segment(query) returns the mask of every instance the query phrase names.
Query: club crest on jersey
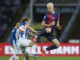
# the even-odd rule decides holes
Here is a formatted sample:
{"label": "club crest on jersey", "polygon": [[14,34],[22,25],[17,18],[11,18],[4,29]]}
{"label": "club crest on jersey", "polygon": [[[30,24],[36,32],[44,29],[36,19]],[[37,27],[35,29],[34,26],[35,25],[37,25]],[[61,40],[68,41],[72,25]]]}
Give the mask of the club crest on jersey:
{"label": "club crest on jersey", "polygon": [[55,19],[55,17],[52,18]]}

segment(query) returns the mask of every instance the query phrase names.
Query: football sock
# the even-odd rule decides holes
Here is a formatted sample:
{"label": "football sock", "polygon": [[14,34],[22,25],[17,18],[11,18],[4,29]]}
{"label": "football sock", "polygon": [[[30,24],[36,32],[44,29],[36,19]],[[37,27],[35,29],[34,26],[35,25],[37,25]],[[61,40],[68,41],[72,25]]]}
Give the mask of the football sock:
{"label": "football sock", "polygon": [[51,45],[50,47],[46,48],[46,50],[50,50],[58,48],[55,46],[57,45]]}

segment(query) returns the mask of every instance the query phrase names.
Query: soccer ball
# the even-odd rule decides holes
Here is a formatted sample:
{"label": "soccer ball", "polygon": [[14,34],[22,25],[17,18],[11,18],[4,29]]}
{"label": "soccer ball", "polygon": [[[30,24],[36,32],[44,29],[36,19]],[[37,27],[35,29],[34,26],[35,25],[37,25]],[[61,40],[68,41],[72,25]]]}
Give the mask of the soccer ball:
{"label": "soccer ball", "polygon": [[47,33],[51,33],[51,27],[50,29],[49,27],[45,29]]}

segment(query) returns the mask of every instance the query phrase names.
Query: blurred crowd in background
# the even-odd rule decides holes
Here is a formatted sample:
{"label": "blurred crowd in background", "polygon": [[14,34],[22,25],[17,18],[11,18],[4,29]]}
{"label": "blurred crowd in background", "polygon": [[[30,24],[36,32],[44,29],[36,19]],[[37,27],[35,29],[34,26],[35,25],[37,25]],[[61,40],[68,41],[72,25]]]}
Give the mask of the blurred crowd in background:
{"label": "blurred crowd in background", "polygon": [[0,36],[3,34],[6,29],[7,27],[8,29],[8,25],[11,23],[11,19],[12,21],[14,17],[17,12],[17,9],[19,11],[20,10],[22,5],[24,4],[25,0],[0,0]]}

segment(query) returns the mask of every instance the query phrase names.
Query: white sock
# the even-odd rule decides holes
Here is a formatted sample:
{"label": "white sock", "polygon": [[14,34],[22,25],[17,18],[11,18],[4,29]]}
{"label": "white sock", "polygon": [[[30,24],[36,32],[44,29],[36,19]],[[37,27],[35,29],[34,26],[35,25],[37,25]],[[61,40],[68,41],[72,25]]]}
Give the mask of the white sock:
{"label": "white sock", "polygon": [[15,56],[15,60],[19,60],[19,56]]}
{"label": "white sock", "polygon": [[37,48],[37,45],[33,45],[32,47],[33,49]]}
{"label": "white sock", "polygon": [[25,59],[26,58],[22,59],[25,60]]}
{"label": "white sock", "polygon": [[44,51],[48,51],[45,49],[48,47],[43,47]]}
{"label": "white sock", "polygon": [[47,51],[45,47],[44,50],[45,51]]}
{"label": "white sock", "polygon": [[37,45],[33,45],[32,47],[31,54],[36,54],[36,51]]}
{"label": "white sock", "polygon": [[10,57],[9,60],[14,60],[15,59],[15,55],[14,55]]}

